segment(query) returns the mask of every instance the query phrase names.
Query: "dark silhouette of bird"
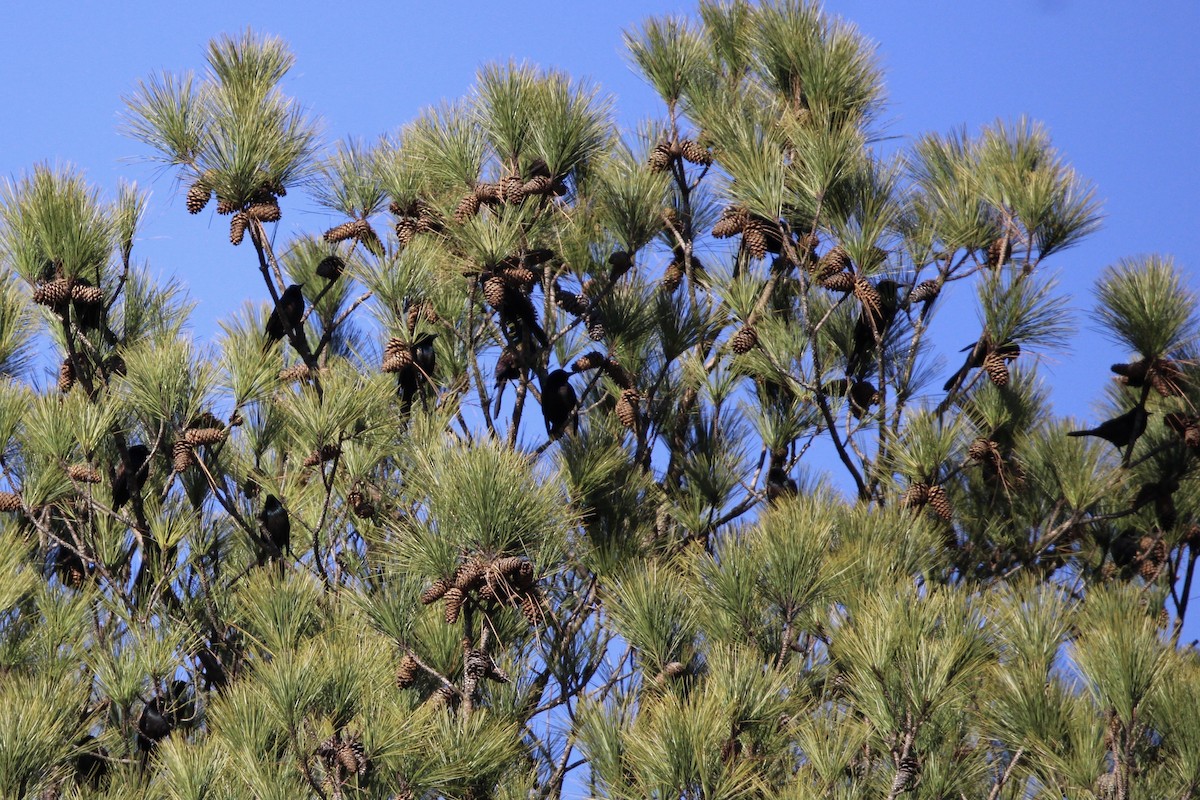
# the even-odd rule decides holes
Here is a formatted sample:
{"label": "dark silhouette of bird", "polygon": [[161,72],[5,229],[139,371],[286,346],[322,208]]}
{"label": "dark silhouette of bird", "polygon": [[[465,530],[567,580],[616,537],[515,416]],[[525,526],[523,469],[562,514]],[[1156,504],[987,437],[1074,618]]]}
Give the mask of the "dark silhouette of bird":
{"label": "dark silhouette of bird", "polygon": [[148,469],[149,449],[144,445],[138,444],[127,448],[126,457],[118,467],[113,481],[112,498],[114,510],[120,510],[125,503],[135,494],[140,493],[148,477]]}
{"label": "dark silhouette of bird", "polygon": [[531,336],[544,348],[549,345],[548,337],[538,321],[536,311],[530,298],[519,290],[509,287],[505,292],[503,302],[499,310],[500,319],[503,324],[514,329],[514,340],[523,342],[525,333]]}
{"label": "dark silhouette of bird", "polygon": [[292,284],[286,288],[268,319],[265,330],[268,346],[280,340],[290,331],[294,330],[300,323],[303,316],[305,303],[301,284]]}
{"label": "dark silhouette of bird", "polygon": [[578,431],[578,418],[575,413],[578,403],[576,392],[569,382],[570,374],[564,370],[558,369],[548,374],[542,382],[541,403],[547,430],[552,439],[562,435],[568,422],[572,423],[573,430]]}
{"label": "dark silhouette of bird", "polygon": [[856,377],[862,377],[877,361],[878,346],[882,346],[900,308],[899,292],[901,287],[893,280],[882,280],[875,287],[881,298],[879,309],[874,309],[866,305],[862,305],[853,332],[853,345],[848,359],[847,374]]}
{"label": "dark silhouette of bird", "polygon": [[1067,436],[1093,436],[1107,440],[1118,448],[1125,448],[1137,440],[1145,431],[1149,414],[1140,403],[1127,412],[1104,422],[1092,429],[1073,431],[1069,432]]}
{"label": "dark silhouette of bird", "polygon": [[422,388],[431,382],[436,363],[436,357],[434,345],[436,334],[426,332],[417,336],[410,345],[411,362],[397,373],[398,390],[401,400],[402,409],[407,412],[418,393]]}
{"label": "dark silhouette of bird", "polygon": [[77,747],[79,751],[74,760],[75,780],[80,785],[86,784],[93,789],[98,789],[108,774],[108,755],[104,747],[96,747],[96,737],[88,735],[78,741]]}
{"label": "dark silhouette of bird", "polygon": [[781,466],[773,466],[768,471],[766,485],[766,496],[769,503],[774,504],[784,498],[796,496],[798,492],[797,482],[787,474],[786,470]]}
{"label": "dark silhouette of bird", "polygon": [[284,553],[291,555],[290,539],[291,527],[288,513],[279,500],[272,493],[265,498],[263,507],[259,515],[259,520],[267,539],[281,557]]}
{"label": "dark silhouette of bird", "polygon": [[161,697],[156,696],[146,703],[137,721],[137,748],[144,753],[150,752],[159,741],[167,737],[174,730],[176,723],[173,713],[166,708]]}
{"label": "dark silhouette of bird", "polygon": [[958,387],[965,379],[972,369],[981,367],[989,349],[989,339],[985,336],[963,348],[960,352],[969,352],[963,366],[950,377],[943,387],[944,391],[949,392]]}

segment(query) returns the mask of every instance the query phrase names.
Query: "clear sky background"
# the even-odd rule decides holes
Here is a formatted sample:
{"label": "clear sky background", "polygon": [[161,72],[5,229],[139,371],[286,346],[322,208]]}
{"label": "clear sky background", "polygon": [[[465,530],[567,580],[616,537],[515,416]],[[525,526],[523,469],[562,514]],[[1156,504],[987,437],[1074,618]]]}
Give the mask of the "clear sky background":
{"label": "clear sky background", "polygon": [[[592,80],[616,97],[618,118],[626,127],[663,112],[652,90],[629,68],[621,33],[651,14],[693,12],[689,3],[655,1],[458,3],[364,2],[341,5],[309,2],[109,2],[6,2],[0,13],[0,177],[16,177],[38,162],[74,162],[109,196],[123,176],[154,192],[134,253],[155,272],[180,278],[198,305],[192,324],[198,340],[212,341],[219,321],[250,298],[263,303],[265,295],[252,250],[228,245],[226,218],[187,215],[174,177],[135,159],[148,155],[144,146],[118,133],[121,97],[132,91],[138,79],[160,70],[203,70],[204,46],[212,36],[249,27],[287,39],[298,60],[284,88],[324,119],[327,141],[351,135],[368,140],[395,131],[427,105],[468,92],[479,64],[521,58]],[[1119,258],[1154,252],[1170,254],[1188,271],[1200,268],[1200,155],[1196,133],[1200,128],[1200,4],[1192,0],[1160,0],[1137,7],[1113,0],[902,0],[830,0],[824,8],[853,22],[877,44],[889,100],[885,130],[900,146],[927,131],[945,132],[1027,115],[1044,123],[1067,161],[1095,184],[1106,214],[1103,229],[1079,246],[1049,259],[1077,313],[1079,330],[1070,352],[1046,358],[1043,372],[1057,410],[1095,423],[1111,363],[1130,356],[1098,334],[1087,317],[1096,276]],[[299,231],[319,232],[339,221],[292,194],[286,198],[277,242]],[[942,351],[949,356],[979,333],[972,311],[940,310],[954,318]],[[973,308],[974,295],[962,290],[942,305]]]}

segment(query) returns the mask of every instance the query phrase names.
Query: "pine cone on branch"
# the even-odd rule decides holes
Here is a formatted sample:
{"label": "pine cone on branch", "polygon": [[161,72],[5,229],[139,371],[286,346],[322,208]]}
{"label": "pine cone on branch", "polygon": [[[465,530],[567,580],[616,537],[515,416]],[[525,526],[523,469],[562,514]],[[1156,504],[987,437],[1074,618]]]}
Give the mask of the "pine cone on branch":
{"label": "pine cone on branch", "polygon": [[745,325],[730,339],[730,346],[734,353],[740,355],[750,352],[758,343],[758,336],[755,327],[750,325]]}

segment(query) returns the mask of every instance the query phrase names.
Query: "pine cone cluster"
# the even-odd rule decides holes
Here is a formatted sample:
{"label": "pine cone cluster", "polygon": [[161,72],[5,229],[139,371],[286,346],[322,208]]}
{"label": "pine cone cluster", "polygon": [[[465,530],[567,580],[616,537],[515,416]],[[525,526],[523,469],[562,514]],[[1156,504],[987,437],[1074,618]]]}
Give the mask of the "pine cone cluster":
{"label": "pine cone cluster", "polygon": [[532,607],[538,613],[530,622],[536,622],[540,617],[540,592],[536,586],[534,564],[523,558],[511,556],[485,560],[476,554],[464,558],[450,578],[437,578],[421,595],[420,600],[425,606],[443,599],[445,606],[444,618],[448,625],[457,624],[463,606],[473,594],[479,602],[520,606],[528,619],[529,613],[524,612],[527,601],[532,601]]}
{"label": "pine cone cluster", "polygon": [[441,232],[444,228],[443,220],[436,210],[424,200],[418,198],[404,204],[394,201],[390,204],[389,209],[397,218],[395,228],[399,242],[403,245],[408,245],[418,234],[436,233]]}
{"label": "pine cone cluster", "polygon": [[502,683],[511,683],[512,679],[509,675],[497,666],[491,656],[479,648],[469,647],[468,640],[464,640],[464,675],[476,683],[481,680],[487,679]]}
{"label": "pine cone cluster", "polygon": [[325,241],[331,243],[338,243],[352,239],[371,249],[376,249],[381,246],[381,242],[376,232],[367,220],[360,218],[342,223],[327,230],[323,235]]}
{"label": "pine cone cluster", "polygon": [[307,456],[302,463],[302,467],[312,467],[334,459],[341,455],[341,449],[338,445],[327,444],[314,451]]}
{"label": "pine cone cluster", "polygon": [[327,783],[340,793],[340,787],[349,780],[351,776],[362,776],[366,774],[369,764],[362,741],[361,733],[347,735],[343,732],[337,732],[317,746],[314,755],[321,761],[324,768]]}
{"label": "pine cone cluster", "polygon": [[914,482],[908,487],[901,500],[901,506],[919,511],[927,507],[941,520],[948,521],[952,520],[953,511],[947,494],[942,486],[938,484],[931,485],[923,482]]}
{"label": "pine cone cluster", "polygon": [[651,151],[648,162],[652,172],[663,172],[670,168],[672,161],[677,158],[681,158],[691,163],[703,166],[708,166],[712,164],[713,160],[711,152],[697,142],[691,139],[675,140],[663,139]]}
{"label": "pine cone cluster", "polygon": [[967,454],[972,461],[985,465],[996,473],[1001,472],[1003,465],[1003,458],[997,443],[985,437],[976,437],[968,447]]}
{"label": "pine cone cluster", "polygon": [[1148,582],[1155,581],[1160,574],[1168,556],[1168,549],[1165,542],[1161,536],[1145,535],[1140,538],[1138,544],[1138,553],[1135,562],[1139,576]]}
{"label": "pine cone cluster", "polygon": [[565,194],[567,189],[564,181],[551,175],[545,163],[539,159],[531,164],[528,170],[530,176],[526,179],[517,174],[509,174],[496,183],[481,182],[475,185],[471,192],[464,196],[455,209],[454,220],[461,225],[477,215],[483,206],[493,206],[501,204],[520,204],[530,197],[538,196],[549,197]]}
{"label": "pine cone cluster", "polygon": [[364,493],[358,486],[347,494],[347,503],[355,516],[361,519],[374,519],[376,512],[376,508],[374,504]]}
{"label": "pine cone cluster", "polygon": [[422,301],[411,303],[406,312],[406,323],[410,335],[414,334],[418,323],[422,321],[432,325],[437,324],[441,319],[434,308],[432,303],[427,300]]}
{"label": "pine cone cluster", "polygon": [[854,267],[846,250],[840,245],[836,245],[819,258],[816,262],[814,270],[815,275],[818,280],[843,272],[851,271]]}
{"label": "pine cone cluster", "polygon": [[759,215],[750,213],[744,206],[731,206],[726,208],[712,229],[712,235],[716,238],[727,238],[740,233],[743,237],[743,244],[754,259],[762,259],[769,253],[780,253],[783,241],[783,232],[778,221],[768,219]]}

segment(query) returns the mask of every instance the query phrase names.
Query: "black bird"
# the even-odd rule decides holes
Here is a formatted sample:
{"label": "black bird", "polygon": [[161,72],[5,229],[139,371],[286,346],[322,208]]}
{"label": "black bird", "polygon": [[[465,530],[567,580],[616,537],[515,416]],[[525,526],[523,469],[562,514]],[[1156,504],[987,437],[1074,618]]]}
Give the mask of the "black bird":
{"label": "black bird", "polygon": [[410,345],[411,362],[397,373],[397,382],[403,410],[407,412],[420,389],[430,383],[436,366],[436,357],[434,345],[436,334],[425,332],[416,337]]}
{"label": "black bird", "polygon": [[162,698],[156,696],[145,705],[137,721],[137,743],[138,749],[145,753],[151,751],[160,740],[169,736],[176,726],[174,715],[163,705]]}
{"label": "black bird", "polygon": [[76,782],[81,785],[86,784],[93,789],[98,789],[108,773],[108,755],[104,747],[96,747],[96,737],[87,734],[77,745],[79,751],[74,760],[75,778]]}
{"label": "black bird", "polygon": [[572,421],[573,430],[578,431],[578,418],[575,414],[578,403],[576,392],[569,382],[570,374],[561,368],[548,374],[542,382],[542,394],[541,398],[543,415],[548,433],[553,439],[561,436],[568,421]]}
{"label": "black bird", "polygon": [[523,331],[534,337],[543,348],[548,347],[549,341],[545,332],[539,324],[536,311],[530,298],[517,289],[509,288],[505,291],[504,300],[500,309],[500,318],[502,323],[515,329],[517,334],[516,340],[523,341]]}
{"label": "black bird", "polygon": [[137,444],[128,448],[126,452],[126,459],[118,466],[113,483],[112,496],[114,510],[119,510],[135,494],[140,492],[148,477],[148,466],[149,450],[145,445]]}
{"label": "black bird", "polygon": [[970,352],[963,365],[943,386],[944,391],[949,392],[956,388],[964,380],[971,370],[981,367],[989,349],[989,341],[986,337],[982,337],[978,340],[970,344],[959,352]]}
{"label": "black bird", "polygon": [[305,302],[303,296],[301,284],[291,284],[282,294],[276,307],[272,312],[266,324],[265,333],[268,340],[268,346],[280,340],[290,331],[298,326],[303,316]]}
{"label": "black bird", "polygon": [[1149,413],[1139,404],[1127,412],[1104,422],[1092,429],[1068,432],[1067,436],[1094,436],[1107,440],[1118,448],[1125,448],[1139,438],[1146,429]]}
{"label": "black bird", "polygon": [[773,466],[768,470],[766,486],[766,496],[769,503],[773,504],[782,499],[798,495],[798,486],[796,481],[788,475],[786,471],[780,466]]}
{"label": "black bird", "polygon": [[285,553],[291,556],[290,537],[290,519],[287,511],[274,495],[270,494],[265,498],[263,507],[259,515],[259,521],[268,540],[281,556]]}

